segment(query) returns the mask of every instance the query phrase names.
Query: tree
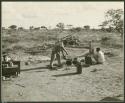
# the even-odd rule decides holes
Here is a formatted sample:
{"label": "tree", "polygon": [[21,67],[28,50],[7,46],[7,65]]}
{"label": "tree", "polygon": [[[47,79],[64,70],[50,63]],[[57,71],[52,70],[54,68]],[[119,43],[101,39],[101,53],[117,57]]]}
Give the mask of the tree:
{"label": "tree", "polygon": [[14,30],[18,27],[16,25],[13,25],[9,26],[9,28]]}
{"label": "tree", "polygon": [[35,30],[40,30],[40,27],[36,27],[36,28],[33,29]]}
{"label": "tree", "polygon": [[29,29],[32,30],[34,29],[34,26],[30,26]]}
{"label": "tree", "polygon": [[90,28],[90,26],[89,25],[85,25],[84,28],[84,29],[89,30]]}
{"label": "tree", "polygon": [[118,10],[111,9],[109,10],[105,13],[105,21],[101,24],[104,26],[111,27],[118,31],[122,36],[123,34],[123,15],[124,13],[122,9],[116,9]]}
{"label": "tree", "polygon": [[102,22],[101,26],[100,24],[99,27],[101,27],[101,30],[105,31],[105,28],[108,23],[109,22],[106,21]]}
{"label": "tree", "polygon": [[69,29],[72,29],[73,27],[74,26],[69,24],[65,26]]}
{"label": "tree", "polygon": [[65,26],[64,27],[64,23],[59,23],[56,25],[59,29],[63,30]]}
{"label": "tree", "polygon": [[77,27],[74,29],[78,32],[82,30],[82,28],[81,27]]}
{"label": "tree", "polygon": [[18,30],[24,30],[24,28],[22,27],[18,27]]}
{"label": "tree", "polygon": [[47,27],[43,26],[41,26],[41,30],[42,29],[48,30]]}

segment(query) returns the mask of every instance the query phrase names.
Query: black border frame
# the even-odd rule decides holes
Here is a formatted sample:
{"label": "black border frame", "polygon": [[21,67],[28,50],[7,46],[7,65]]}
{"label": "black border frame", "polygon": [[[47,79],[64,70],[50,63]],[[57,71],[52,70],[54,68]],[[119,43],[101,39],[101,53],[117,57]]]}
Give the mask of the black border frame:
{"label": "black border frame", "polygon": [[[0,27],[1,28],[2,18],[1,20],[2,13],[1,15],[2,7],[2,2],[124,2],[124,0],[1,0],[0,3]],[[17,103],[59,103],[57,102],[62,103],[110,103],[109,101],[107,102],[103,101],[105,102],[101,101],[89,101],[91,102],[87,101],[89,102],[85,101],[69,101],[65,102],[59,101],[55,102],[57,101],[44,102],[40,101],[42,102],[33,102],[29,101],[31,102],[27,102],[23,101],[25,102],[21,101],[23,102],[14,102]],[[1,80],[0,82],[0,103],[15,103],[13,102],[8,102],[10,101],[6,102],[3,102],[1,99]],[[119,102],[111,102],[112,103],[124,103],[125,100],[121,102],[117,101]],[[0,44],[2,44],[2,38],[0,34]],[[2,46],[0,49],[0,57],[2,54],[1,50],[2,52]],[[0,80],[1,78],[1,69],[0,71]],[[125,93],[125,85],[124,86],[124,95]],[[124,78],[125,78],[125,70],[124,72]],[[0,58],[0,60],[1,65],[2,63]],[[125,83],[125,79],[124,79],[124,83]],[[1,33],[1,29],[0,30]],[[125,35],[124,36],[125,38]],[[125,44],[125,41],[124,42]],[[125,49],[125,46],[124,47]]]}

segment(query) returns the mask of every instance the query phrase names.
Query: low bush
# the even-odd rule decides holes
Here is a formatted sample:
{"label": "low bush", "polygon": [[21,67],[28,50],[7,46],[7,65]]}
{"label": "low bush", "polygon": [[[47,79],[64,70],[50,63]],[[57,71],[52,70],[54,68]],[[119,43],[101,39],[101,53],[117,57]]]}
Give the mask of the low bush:
{"label": "low bush", "polygon": [[112,37],[102,37],[101,42],[102,45],[107,47],[116,48],[123,48],[123,42],[117,38],[112,38],[114,37],[110,38]]}

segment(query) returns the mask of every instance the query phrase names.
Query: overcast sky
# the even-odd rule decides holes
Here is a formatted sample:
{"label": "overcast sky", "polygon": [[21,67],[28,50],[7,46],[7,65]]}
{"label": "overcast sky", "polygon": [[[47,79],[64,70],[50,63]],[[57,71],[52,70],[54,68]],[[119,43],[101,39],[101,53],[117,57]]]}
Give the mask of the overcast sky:
{"label": "overcast sky", "polygon": [[70,24],[74,26],[80,26],[89,25],[93,28],[97,28],[104,20],[104,13],[109,9],[123,9],[124,7],[124,2],[2,2],[2,26],[7,27],[13,24],[17,25],[18,27],[21,26],[26,27],[24,28],[29,28],[29,26],[33,26],[32,25],[36,27],[43,26],[43,25],[49,27],[49,26],[54,27],[55,27],[57,23],[62,22],[66,25],[66,24]]}

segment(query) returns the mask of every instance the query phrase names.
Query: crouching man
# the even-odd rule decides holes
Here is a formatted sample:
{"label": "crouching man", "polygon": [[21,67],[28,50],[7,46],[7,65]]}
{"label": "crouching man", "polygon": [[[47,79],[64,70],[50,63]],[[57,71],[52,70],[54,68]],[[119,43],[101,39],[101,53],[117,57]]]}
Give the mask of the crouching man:
{"label": "crouching man", "polygon": [[82,67],[81,62],[79,62],[77,58],[74,58],[73,63],[76,67],[77,71],[76,73],[79,74],[83,73],[82,72]]}

